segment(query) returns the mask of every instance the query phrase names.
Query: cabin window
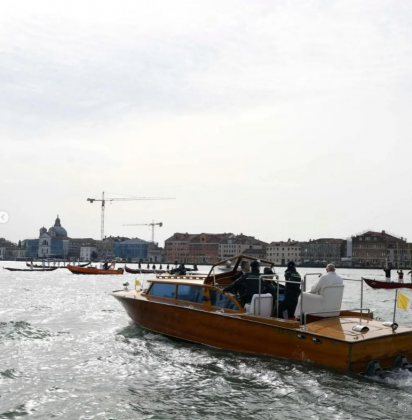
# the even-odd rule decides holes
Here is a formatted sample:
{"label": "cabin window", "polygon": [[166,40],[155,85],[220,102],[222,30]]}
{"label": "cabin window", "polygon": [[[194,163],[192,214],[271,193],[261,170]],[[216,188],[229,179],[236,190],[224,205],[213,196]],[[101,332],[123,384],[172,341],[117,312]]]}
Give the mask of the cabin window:
{"label": "cabin window", "polygon": [[214,306],[222,308],[229,309],[238,310],[238,307],[226,296],[225,295],[214,290],[210,290],[210,293],[211,305]]}
{"label": "cabin window", "polygon": [[175,294],[175,284],[157,283],[153,283],[151,288],[150,289],[148,294],[151,295],[160,297],[171,298],[173,299]]}
{"label": "cabin window", "polygon": [[179,300],[187,301],[197,303],[203,303],[203,300],[202,287],[193,286],[185,285],[178,285],[177,298]]}

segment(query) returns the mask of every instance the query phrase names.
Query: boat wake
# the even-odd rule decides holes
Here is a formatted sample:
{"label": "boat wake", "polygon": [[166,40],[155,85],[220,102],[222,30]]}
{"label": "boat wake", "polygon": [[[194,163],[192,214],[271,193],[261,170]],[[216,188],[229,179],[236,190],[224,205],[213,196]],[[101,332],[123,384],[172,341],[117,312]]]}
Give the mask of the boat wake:
{"label": "boat wake", "polygon": [[0,322],[0,342],[8,340],[31,339],[43,339],[48,338],[53,336],[53,333],[49,331],[40,329],[31,325],[31,324],[25,321],[11,321],[7,322]]}
{"label": "boat wake", "polygon": [[382,383],[402,388],[412,388],[412,372],[406,369],[392,369],[394,370],[386,371],[382,374],[369,377],[367,378],[373,381]]}

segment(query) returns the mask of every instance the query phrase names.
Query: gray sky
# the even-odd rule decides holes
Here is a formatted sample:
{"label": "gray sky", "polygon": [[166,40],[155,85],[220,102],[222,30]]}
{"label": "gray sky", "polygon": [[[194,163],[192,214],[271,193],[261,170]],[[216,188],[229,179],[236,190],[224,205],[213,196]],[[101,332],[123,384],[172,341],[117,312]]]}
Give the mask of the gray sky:
{"label": "gray sky", "polygon": [[0,209],[9,212],[9,222],[0,226],[0,236],[15,240],[36,237],[41,226],[51,227],[58,213],[70,237],[100,237],[100,206],[86,202],[87,197],[98,197],[103,190],[131,196],[176,196],[175,201],[113,203],[106,210],[106,234],[151,238],[147,227],[122,227],[124,223],[164,222],[155,239],[162,241],[174,232],[242,232],[269,241],[291,238],[302,240],[318,237],[345,237],[366,229],[387,230],[412,239],[411,209],[412,57],[412,3],[407,0],[284,1],[262,0],[196,2],[187,0],[38,1],[0,2]]}

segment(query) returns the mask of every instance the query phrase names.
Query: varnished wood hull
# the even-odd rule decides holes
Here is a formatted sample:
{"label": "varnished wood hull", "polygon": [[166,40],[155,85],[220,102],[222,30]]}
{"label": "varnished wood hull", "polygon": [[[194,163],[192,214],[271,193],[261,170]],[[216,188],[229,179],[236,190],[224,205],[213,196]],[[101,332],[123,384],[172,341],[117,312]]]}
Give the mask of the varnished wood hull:
{"label": "varnished wood hull", "polygon": [[372,360],[379,360],[382,368],[389,368],[393,366],[396,356],[405,355],[412,361],[412,333],[398,335],[394,333],[393,337],[375,339],[359,342],[352,342],[326,337],[296,328],[287,328],[270,324],[258,317],[251,316],[247,317],[224,313],[195,310],[188,307],[179,306],[137,298],[133,299],[123,298],[118,295],[114,295],[123,305],[131,319],[143,328],[166,335],[223,349],[240,352],[272,356],[299,361],[311,362],[333,368],[352,371],[356,373],[364,373],[368,362]]}

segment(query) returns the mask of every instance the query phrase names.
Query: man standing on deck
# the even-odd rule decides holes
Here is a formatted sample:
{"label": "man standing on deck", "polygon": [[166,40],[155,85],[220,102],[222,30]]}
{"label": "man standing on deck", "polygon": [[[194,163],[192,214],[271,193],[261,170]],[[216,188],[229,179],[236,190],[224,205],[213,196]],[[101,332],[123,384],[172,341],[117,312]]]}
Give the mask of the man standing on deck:
{"label": "man standing on deck", "polygon": [[385,273],[386,282],[391,282],[391,267],[389,263],[388,266],[386,266],[383,270]]}
{"label": "man standing on deck", "polygon": [[294,316],[295,311],[301,291],[300,292],[301,275],[297,272],[295,262],[293,261],[289,261],[285,273],[285,278],[286,282],[285,286],[284,299],[279,305],[279,312],[278,317],[286,319],[290,318]]}

